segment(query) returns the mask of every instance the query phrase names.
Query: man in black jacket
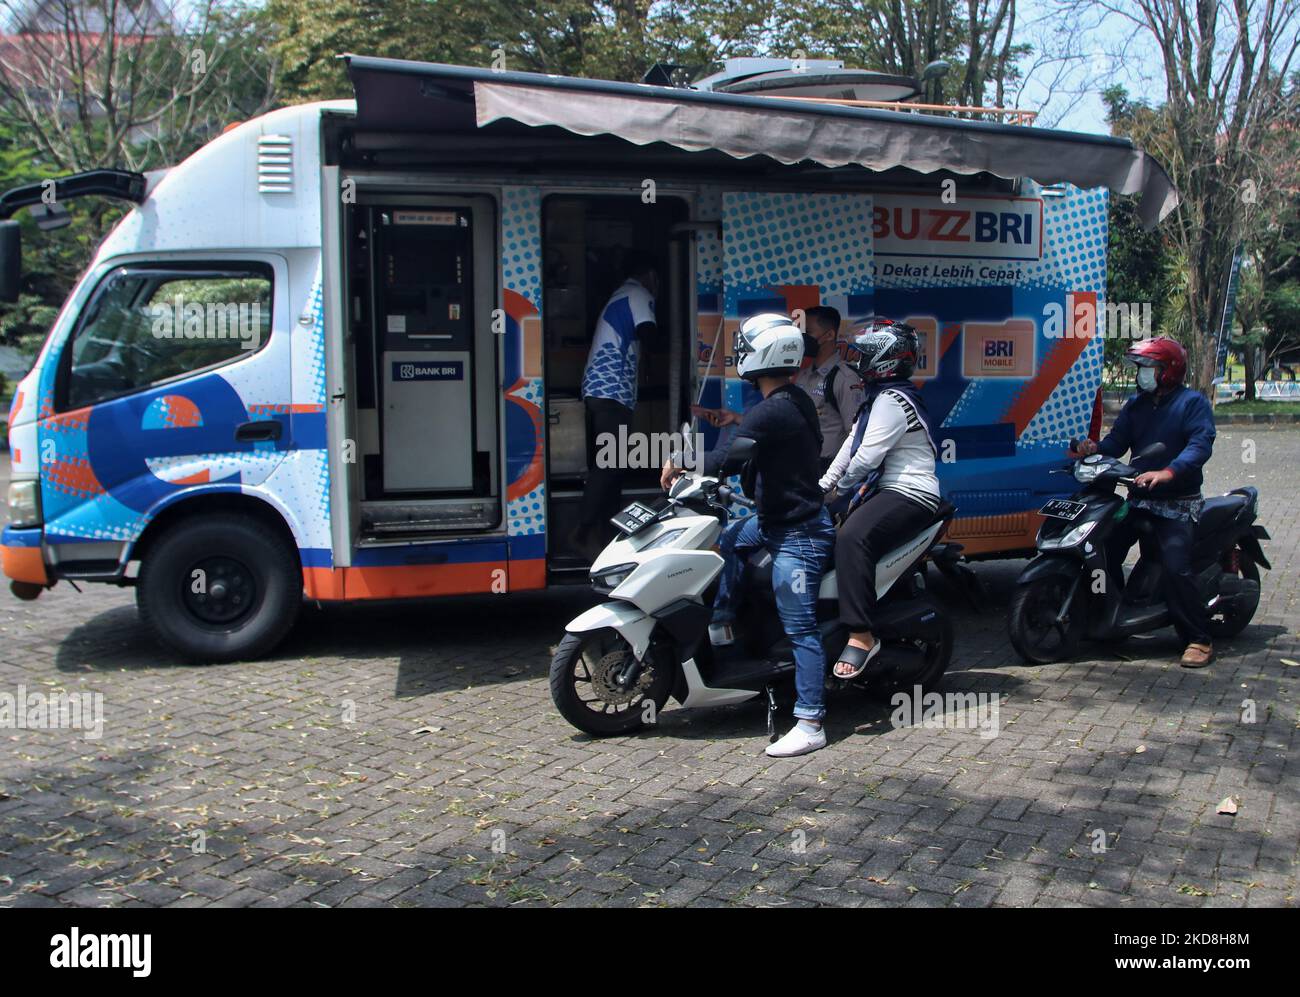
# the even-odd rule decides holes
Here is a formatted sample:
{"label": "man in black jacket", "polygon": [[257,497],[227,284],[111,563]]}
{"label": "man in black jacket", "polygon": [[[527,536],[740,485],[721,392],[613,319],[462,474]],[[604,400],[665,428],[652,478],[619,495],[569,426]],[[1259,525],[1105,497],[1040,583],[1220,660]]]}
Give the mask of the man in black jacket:
{"label": "man in black jacket", "polygon": [[[763,546],[773,555],[772,581],[781,622],[793,646],[796,669],[796,726],[766,751],[772,757],[799,755],[825,747],[824,718],[825,656],[816,619],[816,606],[820,581],[833,550],[834,532],[818,483],[821,442],[816,408],[808,394],[792,383],[803,356],[802,332],[784,315],[758,315],[746,321],[737,337],[737,371],[760,390],[764,399],[746,413],[734,438],[753,439],[757,476],[755,499],[758,515],[732,520],[720,540],[720,550],[725,560],[709,635],[715,646],[732,643],[731,625],[736,617],[737,586],[747,555]],[[716,477],[728,455],[725,448],[708,454],[703,473]],[[665,465],[661,481],[666,489],[682,469],[671,461]]]}

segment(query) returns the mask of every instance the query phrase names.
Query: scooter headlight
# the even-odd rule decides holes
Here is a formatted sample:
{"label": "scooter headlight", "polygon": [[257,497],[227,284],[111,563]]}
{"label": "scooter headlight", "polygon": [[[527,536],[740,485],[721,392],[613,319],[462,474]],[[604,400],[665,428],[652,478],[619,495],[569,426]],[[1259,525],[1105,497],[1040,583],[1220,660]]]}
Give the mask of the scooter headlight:
{"label": "scooter headlight", "polygon": [[1061,549],[1076,546],[1089,536],[1097,524],[1097,520],[1091,520],[1077,525],[1057,537],[1045,538],[1040,535],[1038,542],[1039,549]]}
{"label": "scooter headlight", "polygon": [[1101,472],[1108,466],[1100,455],[1092,454],[1076,464],[1073,473],[1075,480],[1082,484],[1088,484],[1094,481]]}
{"label": "scooter headlight", "polygon": [[677,529],[669,530],[663,533],[641,549],[641,553],[672,545],[682,535],[686,532],[686,528],[679,528]]}
{"label": "scooter headlight", "polygon": [[589,577],[593,588],[602,593],[609,593],[619,586],[638,566],[634,563],[626,563],[606,568],[599,572],[592,572]]}

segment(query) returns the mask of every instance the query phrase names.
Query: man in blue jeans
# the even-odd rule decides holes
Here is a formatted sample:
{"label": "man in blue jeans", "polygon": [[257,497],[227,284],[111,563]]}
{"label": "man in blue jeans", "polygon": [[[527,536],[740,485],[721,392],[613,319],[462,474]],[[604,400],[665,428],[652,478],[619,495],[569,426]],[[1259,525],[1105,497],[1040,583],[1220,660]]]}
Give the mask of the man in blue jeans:
{"label": "man in blue jeans", "polygon": [[[754,463],[757,471],[754,498],[758,515],[732,521],[719,541],[725,562],[710,628],[710,641],[719,646],[732,643],[731,625],[736,615],[737,584],[748,554],[765,547],[773,557],[773,584],[779,616],[795,652],[796,682],[795,728],[765,750],[770,757],[801,755],[826,746],[824,727],[825,656],[816,619],[816,606],[821,577],[833,552],[834,532],[818,483],[821,439],[816,408],[808,394],[792,383],[803,357],[803,333],[784,315],[764,314],[747,319],[739,331],[736,348],[738,373],[757,387],[764,399],[746,413],[733,440],[745,437],[754,441]],[[713,451],[704,459],[704,474],[716,477],[727,456],[726,448]],[[665,465],[661,481],[666,488],[681,470],[671,461]]]}

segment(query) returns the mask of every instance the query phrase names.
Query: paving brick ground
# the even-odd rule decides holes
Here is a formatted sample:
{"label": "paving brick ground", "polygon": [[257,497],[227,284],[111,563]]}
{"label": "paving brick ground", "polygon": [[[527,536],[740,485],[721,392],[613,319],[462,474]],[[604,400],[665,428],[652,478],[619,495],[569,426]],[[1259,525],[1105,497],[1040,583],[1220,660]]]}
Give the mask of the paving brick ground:
{"label": "paving brick ground", "polygon": [[[444,601],[413,606],[310,608],[275,660],[213,667],[176,666],[150,642],[127,590],[60,587],[31,604],[0,594],[0,689],[103,693],[106,728],[98,741],[73,732],[0,730],[0,905],[892,905],[943,906],[1042,905],[1294,906],[1299,822],[1296,691],[1300,676],[1300,431],[1262,427],[1221,427],[1209,487],[1257,484],[1273,562],[1256,622],[1202,673],[1179,669],[1171,630],[1112,649],[1089,645],[1076,663],[1043,668],[1019,664],[1005,639],[1004,604],[1019,562],[982,566],[996,603],[985,615],[957,608],[959,643],[945,691],[1000,693],[1001,735],[890,725],[889,708],[850,694],[831,699],[830,748],[799,760],[767,761],[761,707],[666,712],[655,732],[597,743],[576,734],[552,710],[545,680],[549,651],[566,621],[593,598],[583,591]],[[1241,803],[1236,817],[1216,815],[1216,804],[1231,795]],[[1257,445],[1258,463],[1240,461],[1247,438]],[[1241,720],[1245,700],[1255,703],[1254,723]]]}

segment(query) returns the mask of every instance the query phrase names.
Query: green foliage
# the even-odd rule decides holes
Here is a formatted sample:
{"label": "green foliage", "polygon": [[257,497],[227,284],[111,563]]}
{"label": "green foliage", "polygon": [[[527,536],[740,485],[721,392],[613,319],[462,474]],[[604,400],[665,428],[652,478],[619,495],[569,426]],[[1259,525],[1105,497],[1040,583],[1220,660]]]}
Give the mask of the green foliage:
{"label": "green foliage", "polygon": [[325,0],[308,4],[300,0],[268,0],[261,19],[272,40],[270,51],[280,61],[284,94],[289,101],[350,97],[352,92],[338,54],[351,53],[478,66],[499,65],[509,69],[638,82],[656,61],[701,68],[724,55],[761,54],[772,42],[767,26],[777,5],[769,0],[738,3],[733,0],[703,0],[693,3],[634,0],[613,3],[578,0],[467,2],[463,0]]}
{"label": "green foliage", "polygon": [[[112,45],[84,27],[76,5],[55,8],[52,15],[66,30],[34,37],[26,43],[34,57],[44,56],[56,64],[48,67],[52,79],[83,73],[60,115],[49,114],[40,88],[21,87],[0,76],[0,190],[92,168],[119,167],[144,171],[177,163],[217,135],[229,123],[262,113],[272,105],[275,74],[265,47],[259,11],[232,0],[204,7],[174,32],[159,27],[147,42]],[[103,238],[126,210],[122,204],[96,198],[66,203],[72,222],[60,230],[41,232],[24,209],[18,216],[23,229],[23,285],[18,302],[0,304],[0,341],[34,354],[70,290]],[[67,58],[68,51],[84,53],[84,66],[75,70]],[[85,0],[84,6],[100,11],[105,0]]]}
{"label": "green foliage", "polygon": [[[268,0],[258,17],[265,37],[270,37],[269,52],[279,63],[282,93],[285,103],[352,97],[352,93],[339,54],[352,53],[394,58],[416,58],[428,61],[465,61],[451,57],[466,41],[463,28],[450,15],[449,9],[459,5],[417,0],[317,0],[308,4],[299,0]],[[475,52],[474,64],[487,64],[480,52]]]}
{"label": "green foliage", "polygon": [[[1242,233],[1246,255],[1238,290],[1232,345],[1245,361],[1259,355],[1257,362],[1300,349],[1300,178],[1296,160],[1300,160],[1300,135],[1295,127],[1280,122],[1257,153],[1259,175],[1264,178],[1260,203],[1243,203],[1246,220]],[[1137,224],[1132,199],[1112,199],[1108,290],[1113,300],[1152,300],[1155,304],[1154,328],[1187,344],[1208,349],[1209,337],[1196,335],[1190,302],[1188,257],[1175,248],[1169,223],[1145,234]],[[1168,138],[1173,126],[1168,110],[1132,100],[1124,89],[1116,85],[1102,93],[1113,131],[1148,149],[1174,148]],[[1201,267],[1211,279],[1220,280],[1227,267],[1226,259]],[[1180,165],[1176,158],[1167,161],[1176,179]],[[1108,361],[1117,348],[1115,343],[1107,343]],[[1231,191],[1219,195],[1231,199]]]}
{"label": "green foliage", "polygon": [[[840,58],[850,65],[918,76],[927,63],[941,58],[949,63],[950,70],[926,96],[929,101],[982,105],[998,95],[985,92],[990,85],[996,90],[1021,80],[1019,61],[1033,50],[1028,44],[1006,42],[1007,22],[995,24],[976,15],[975,5],[947,0],[822,0],[814,3],[780,0],[771,4],[773,29],[770,40],[774,51],[785,54],[801,48],[811,58]],[[972,63],[972,29],[977,34],[979,57]]]}
{"label": "green foliage", "polygon": [[[22,291],[16,303],[0,303],[0,342],[34,355],[57,314],[62,302],[108,227],[122,213],[102,204],[89,208],[75,203],[68,206],[73,220],[66,228],[41,233],[26,211],[19,214],[23,242]],[[0,122],[0,190],[38,181],[51,174],[35,151],[21,140],[17,127]]]}
{"label": "green foliage", "polygon": [[[1137,209],[1140,198],[1111,197],[1109,203],[1107,282],[1106,300],[1113,303],[1140,304],[1149,302],[1152,307],[1152,329],[1164,331],[1170,315],[1171,271],[1169,251],[1159,230],[1144,231],[1138,219]],[[1108,337],[1104,344],[1106,365],[1113,368],[1120,363],[1129,343],[1123,340]]]}
{"label": "green foliage", "polygon": [[[961,92],[968,70],[970,11],[953,0],[803,0],[494,0],[490,4],[477,0],[268,0],[261,19],[273,40],[269,49],[281,63],[284,94],[293,101],[351,96],[339,52],[481,66],[497,64],[509,69],[638,82],[653,64],[664,61],[701,71],[727,56],[762,55],[842,58],[851,65],[915,74],[931,59],[945,58],[954,66],[948,77],[949,97],[970,97]],[[970,72],[980,99],[985,85],[1018,80],[1017,60],[1029,52],[1027,44],[1011,45],[989,54],[986,36],[984,60]],[[991,26],[977,22],[977,29],[986,33]]]}

